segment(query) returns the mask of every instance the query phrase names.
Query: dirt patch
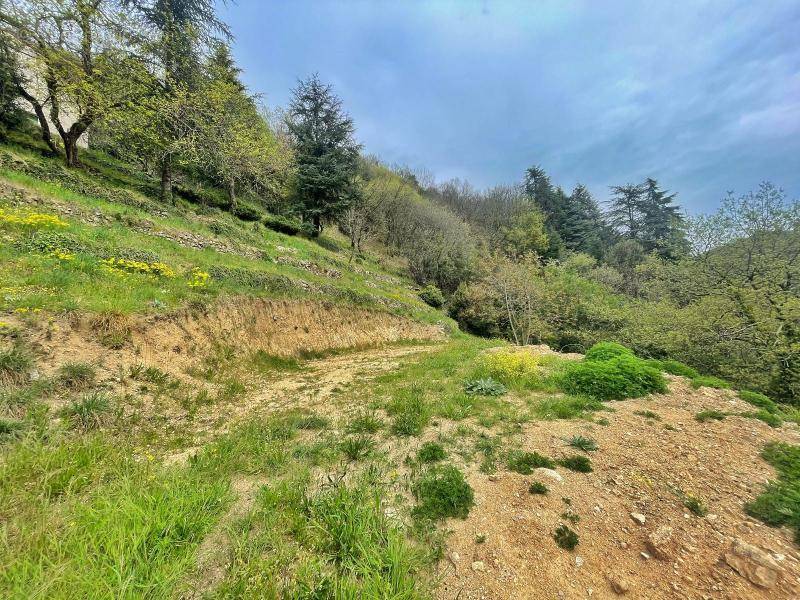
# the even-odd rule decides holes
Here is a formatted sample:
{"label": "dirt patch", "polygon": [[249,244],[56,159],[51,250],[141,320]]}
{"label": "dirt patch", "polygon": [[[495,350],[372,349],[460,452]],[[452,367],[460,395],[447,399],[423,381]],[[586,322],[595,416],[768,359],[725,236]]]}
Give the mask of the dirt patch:
{"label": "dirt patch", "polygon": [[[702,388],[694,391],[683,378],[671,378],[671,394],[612,403],[608,427],[577,421],[532,422],[524,426],[522,447],[557,457],[578,452],[566,445],[564,439],[577,433],[594,438],[600,449],[590,454],[595,472],[586,474],[557,469],[563,480],[504,472],[490,476],[473,471],[469,479],[475,490],[477,504],[466,521],[450,521],[449,560],[442,561],[442,582],[437,595],[442,599],[515,598],[611,598],[623,593],[634,598],[796,598],[800,596],[800,556],[789,531],[770,528],[744,514],[743,505],[755,498],[775,472],[758,456],[765,443],[772,440],[800,443],[797,428],[772,429],[757,420],[729,416],[724,421],[699,423],[693,415],[706,408],[737,412],[751,409],[731,392]],[[782,572],[777,586],[768,590],[755,586],[725,563],[724,558],[736,538],[763,550],[779,564]],[[558,548],[551,535],[562,522],[578,532],[581,541],[572,553]],[[706,501],[710,513],[701,519],[685,508],[683,494],[694,494]],[[546,496],[528,494],[528,487],[536,479],[550,487]],[[634,413],[648,410],[658,414],[660,421]],[[572,512],[581,518],[575,525],[561,515]],[[644,516],[644,525],[636,522],[630,513]],[[476,536],[486,535],[485,543],[476,543]]]}

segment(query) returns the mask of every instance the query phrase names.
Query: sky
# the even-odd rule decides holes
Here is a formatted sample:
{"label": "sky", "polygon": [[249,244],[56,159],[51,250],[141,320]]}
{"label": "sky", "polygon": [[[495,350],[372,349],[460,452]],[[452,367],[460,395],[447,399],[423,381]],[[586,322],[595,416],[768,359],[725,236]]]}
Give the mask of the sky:
{"label": "sky", "polygon": [[242,79],[270,108],[286,106],[298,79],[316,73],[333,87],[356,124],[357,136],[366,153],[378,155],[384,162],[429,170],[440,182],[457,176],[480,188],[519,182],[528,166],[541,165],[566,191],[583,182],[601,203],[609,198],[609,186],[655,177],[691,213],[712,211],[729,191],[741,195],[767,180],[783,188],[790,198],[800,198],[800,0],[657,1],[628,0],[238,0],[219,6],[235,37],[233,53],[243,71]]}

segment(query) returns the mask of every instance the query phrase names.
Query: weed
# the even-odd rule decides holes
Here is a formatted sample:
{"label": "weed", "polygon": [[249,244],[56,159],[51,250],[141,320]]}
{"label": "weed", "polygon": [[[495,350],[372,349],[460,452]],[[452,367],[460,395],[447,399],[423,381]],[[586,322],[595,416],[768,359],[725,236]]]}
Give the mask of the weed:
{"label": "weed", "polygon": [[427,442],[422,445],[417,454],[417,460],[421,463],[432,463],[441,461],[446,458],[446,453],[443,446],[441,444],[434,442]]}
{"label": "weed", "polygon": [[33,365],[33,360],[27,351],[22,348],[20,344],[15,344],[9,348],[0,348],[0,383],[13,384],[18,384],[23,382],[26,378],[28,372]]}
{"label": "weed", "polygon": [[701,376],[693,378],[691,384],[693,388],[708,387],[719,389],[728,389],[731,387],[730,383],[718,377],[701,375]]}
{"label": "weed", "polygon": [[376,413],[368,413],[366,412],[357,416],[348,423],[346,430],[351,433],[364,434],[364,433],[373,434],[380,430],[384,425],[383,421],[377,417]]}
{"label": "weed", "polygon": [[431,466],[411,488],[418,503],[411,513],[417,518],[434,521],[450,517],[466,518],[474,502],[474,494],[472,488],[465,480],[463,474],[455,467],[451,465]]}
{"label": "weed", "polygon": [[561,514],[561,518],[570,522],[576,525],[580,520],[580,516],[576,513],[571,510],[567,510]]}
{"label": "weed", "polygon": [[268,354],[262,350],[258,350],[251,355],[249,361],[252,367],[258,371],[264,373],[269,373],[279,371],[299,371],[303,369],[302,364],[294,357],[287,357]]}
{"label": "weed", "polygon": [[231,402],[243,394],[247,391],[245,384],[236,378],[230,377],[224,381],[217,391],[217,401],[222,402]]}
{"label": "weed", "polygon": [[661,416],[654,412],[650,410],[637,410],[632,412],[633,414],[657,421],[661,421]]}
{"label": "weed", "polygon": [[74,400],[66,407],[62,410],[62,414],[70,423],[74,428],[84,430],[89,430],[97,428],[103,425],[108,421],[111,411],[111,403],[108,395],[101,392],[91,392],[93,393],[84,394],[80,399]]}
{"label": "weed", "polygon": [[548,490],[547,486],[543,483],[538,481],[533,481],[530,485],[528,490],[530,494],[537,495],[543,495],[547,494]]}
{"label": "weed", "polygon": [[329,419],[323,416],[315,414],[308,414],[304,415],[299,415],[295,418],[294,423],[295,427],[302,430],[321,430],[326,428],[329,424]]}
{"label": "weed", "polygon": [[574,456],[565,457],[558,460],[558,464],[570,470],[583,473],[588,473],[593,471],[590,459],[584,455],[572,455]]}
{"label": "weed", "polygon": [[507,388],[501,383],[489,377],[490,378],[472,380],[467,382],[464,387],[466,394],[471,395],[496,396],[501,396],[507,392]]}
{"label": "weed", "polygon": [[633,351],[623,345],[613,342],[598,342],[586,351],[585,358],[588,361],[607,361],[622,356],[634,356]]}
{"label": "weed", "polygon": [[694,418],[699,422],[706,422],[712,420],[716,420],[720,421],[726,418],[727,413],[714,409],[707,409],[697,413]]}
{"label": "weed", "polygon": [[0,441],[4,441],[6,439],[16,437],[21,432],[24,427],[24,423],[20,422],[21,421],[8,420],[0,418]]}
{"label": "weed", "polygon": [[517,450],[509,452],[507,459],[507,466],[509,470],[525,475],[531,474],[537,468],[547,468],[551,469],[556,466],[553,460],[536,452],[525,452]]}
{"label": "weed", "polygon": [[492,378],[509,387],[524,388],[536,387],[541,381],[541,376],[539,368],[539,362],[537,356],[523,349],[516,349],[504,348],[499,350],[485,354],[477,371],[478,378]]}
{"label": "weed", "polygon": [[429,409],[424,400],[422,390],[419,386],[413,386],[403,389],[398,392],[387,410],[393,417],[392,429],[395,434],[406,436],[415,436],[420,434],[431,419]]}
{"label": "weed", "polygon": [[73,390],[83,390],[89,388],[94,384],[96,373],[94,366],[88,363],[76,362],[67,362],[60,367],[58,371],[58,378],[62,385]]}
{"label": "weed", "polygon": [[571,447],[582,450],[586,452],[595,451],[598,449],[597,443],[591,438],[580,435],[574,435],[566,441]]}
{"label": "weed", "polygon": [[666,381],[660,371],[646,364],[646,362],[631,355],[624,354],[608,360],[583,361],[574,363],[567,368],[562,378],[562,385],[569,394],[585,395],[602,400],[610,400],[639,397],[656,392],[662,393],[667,391]]}
{"label": "weed", "polygon": [[484,534],[479,534],[475,536],[475,543],[478,544],[482,544],[486,542],[487,536]]}
{"label": "weed", "polygon": [[703,501],[699,498],[690,494],[687,494],[684,500],[684,504],[688,510],[698,517],[702,517],[706,515],[708,511],[707,507]]}
{"label": "weed", "polygon": [[562,523],[554,532],[553,537],[558,546],[566,550],[571,551],[578,545],[579,541],[577,533]]}
{"label": "weed", "polygon": [[564,419],[573,419],[585,417],[592,412],[603,408],[604,406],[599,400],[583,396],[568,396],[552,397],[541,400],[533,407],[533,415],[538,418],[547,420]]}
{"label": "weed", "polygon": [[779,407],[775,402],[765,395],[757,392],[743,390],[738,392],[738,396],[743,400],[756,407],[767,411],[767,412],[775,414],[779,411]]}
{"label": "weed", "polygon": [[366,436],[360,436],[345,438],[340,444],[340,448],[345,455],[349,460],[354,462],[362,459],[370,454],[374,448],[374,441],[370,438]]}

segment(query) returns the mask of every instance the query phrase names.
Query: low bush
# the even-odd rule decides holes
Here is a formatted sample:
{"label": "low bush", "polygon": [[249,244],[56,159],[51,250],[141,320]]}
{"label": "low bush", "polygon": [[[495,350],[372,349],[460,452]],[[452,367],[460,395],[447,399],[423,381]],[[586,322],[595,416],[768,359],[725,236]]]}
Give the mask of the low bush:
{"label": "low bush", "polygon": [[588,473],[593,471],[590,459],[586,456],[582,455],[574,455],[559,459],[558,464],[570,470],[583,473]]}
{"label": "low bush", "polygon": [[709,387],[719,389],[728,389],[732,386],[730,383],[717,377],[701,375],[692,379],[692,387],[696,389],[702,387]]}
{"label": "low bush", "polygon": [[706,515],[708,511],[707,507],[703,501],[699,498],[690,494],[685,497],[684,502],[684,506],[691,512],[696,516],[702,517]]}
{"label": "low bush", "polygon": [[418,294],[421,300],[433,308],[440,308],[444,305],[445,299],[443,294],[439,288],[433,284],[429,284],[420,290],[419,294]]}
{"label": "low bush", "polygon": [[477,373],[483,377],[492,378],[509,387],[532,387],[540,382],[539,362],[537,356],[525,350],[518,350],[506,348],[488,353],[483,356]]}
{"label": "low bush", "polygon": [[446,453],[443,446],[441,444],[434,442],[427,442],[422,445],[417,454],[417,460],[421,463],[433,463],[441,461],[446,458]]}
{"label": "low bush", "polygon": [[495,380],[491,378],[479,379],[466,382],[465,387],[465,391],[468,395],[501,396],[507,392],[507,388],[501,383]]}
{"label": "low bush", "polygon": [[666,382],[661,372],[633,356],[622,355],[608,360],[597,360],[576,362],[567,367],[561,379],[561,384],[568,393],[588,396],[602,400],[615,400],[640,397],[652,393],[663,393],[667,391]]}
{"label": "low bush", "polygon": [[779,412],[779,408],[777,404],[767,396],[763,394],[751,391],[744,390],[738,392],[738,395],[741,399],[750,404],[773,414]]}
{"label": "low bush", "polygon": [[771,427],[776,428],[780,427],[783,423],[783,419],[777,414],[772,413],[765,409],[761,409],[757,411],[746,413],[742,413],[742,416],[758,419],[762,421]]}
{"label": "low bush", "polygon": [[554,532],[553,537],[559,547],[563,549],[571,551],[578,545],[579,541],[577,533],[562,523]]}
{"label": "low bush", "polygon": [[567,441],[570,446],[587,452],[594,451],[598,449],[597,443],[593,439],[580,435],[575,435],[570,438]]}
{"label": "low bush", "polygon": [[288,235],[293,236],[301,234],[308,237],[312,237],[313,231],[311,225],[290,217],[281,216],[279,215],[267,214],[262,218],[261,222],[268,228],[274,231]]}
{"label": "low bush", "polygon": [[82,390],[91,387],[94,383],[96,375],[96,370],[91,364],[79,362],[67,362],[60,367],[58,371],[58,379],[62,385],[73,390]]}
{"label": "low bush", "polygon": [[411,489],[418,503],[411,513],[417,518],[434,521],[450,517],[466,518],[471,508],[474,504],[474,493],[471,487],[466,481],[462,472],[452,465],[434,466],[424,473]]}
{"label": "low bush", "polygon": [[661,370],[671,374],[686,377],[692,379],[694,379],[700,376],[699,372],[695,369],[678,361],[672,360],[660,360]]}
{"label": "low bush", "polygon": [[239,201],[231,211],[233,215],[242,220],[248,222],[255,222],[263,219],[265,214],[261,209],[251,204]]}
{"label": "low bush", "polygon": [[719,421],[725,419],[727,415],[727,413],[714,409],[709,409],[698,412],[695,416],[695,419],[699,422],[706,422],[712,420],[717,420]]}
{"label": "low bush", "polygon": [[613,342],[598,342],[588,349],[585,355],[585,360],[590,361],[607,361],[622,356],[634,356],[633,351],[623,345]]}
{"label": "low bush", "polygon": [[533,481],[530,485],[528,490],[530,494],[535,495],[543,495],[547,494],[548,490],[547,486],[543,483],[538,481]]}
{"label": "low bush", "polygon": [[800,544],[800,446],[774,442],[767,445],[761,453],[762,458],[776,469],[778,473],[778,480],[768,482],[765,490],[752,502],[746,505],[745,509],[748,514],[761,520],[767,524],[775,527],[788,526],[795,530],[795,541]]}
{"label": "low bush", "polygon": [[509,452],[507,459],[507,466],[509,470],[525,475],[531,474],[537,468],[547,468],[551,469],[556,466],[553,460],[536,452],[525,452],[517,450]]}

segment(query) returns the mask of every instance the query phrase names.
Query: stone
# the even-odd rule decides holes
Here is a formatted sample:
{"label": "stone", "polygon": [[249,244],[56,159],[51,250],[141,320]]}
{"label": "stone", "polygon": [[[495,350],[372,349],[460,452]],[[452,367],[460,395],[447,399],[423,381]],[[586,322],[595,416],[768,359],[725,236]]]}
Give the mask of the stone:
{"label": "stone", "polygon": [[478,572],[485,572],[486,570],[486,566],[484,562],[480,561],[474,561],[471,565],[472,570]]}
{"label": "stone", "polygon": [[640,525],[644,525],[646,521],[646,518],[644,514],[638,513],[633,512],[629,514],[633,521],[634,521]]}
{"label": "stone", "polygon": [[782,572],[780,565],[765,551],[738,538],[733,541],[730,548],[723,556],[726,563],[740,575],[755,585],[767,589],[773,588],[779,580]]}
{"label": "stone", "polygon": [[651,555],[660,560],[667,561],[671,559],[672,553],[671,543],[673,532],[673,528],[669,526],[661,526],[649,534],[646,540],[645,545]]}
{"label": "stone", "polygon": [[615,573],[607,573],[606,577],[612,589],[616,594],[621,595],[626,594],[630,589],[630,585],[626,578],[619,574]]}
{"label": "stone", "polygon": [[546,477],[554,481],[559,482],[563,481],[563,477],[556,471],[552,469],[542,467],[534,470],[534,474],[539,476]]}
{"label": "stone", "polygon": [[582,557],[578,556],[576,556],[575,559],[575,564],[577,568],[579,568],[584,564],[584,560]]}

